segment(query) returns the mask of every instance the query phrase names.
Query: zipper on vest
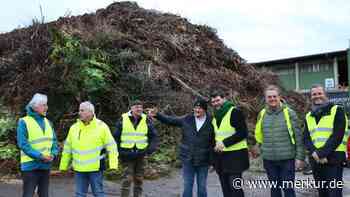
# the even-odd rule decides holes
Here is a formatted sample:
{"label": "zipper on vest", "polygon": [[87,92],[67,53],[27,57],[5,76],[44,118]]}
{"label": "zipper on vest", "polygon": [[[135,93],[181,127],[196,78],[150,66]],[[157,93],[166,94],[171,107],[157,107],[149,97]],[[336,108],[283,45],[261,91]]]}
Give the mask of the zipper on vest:
{"label": "zipper on vest", "polygon": [[78,140],[80,140],[81,133],[81,129],[80,128],[78,136]]}

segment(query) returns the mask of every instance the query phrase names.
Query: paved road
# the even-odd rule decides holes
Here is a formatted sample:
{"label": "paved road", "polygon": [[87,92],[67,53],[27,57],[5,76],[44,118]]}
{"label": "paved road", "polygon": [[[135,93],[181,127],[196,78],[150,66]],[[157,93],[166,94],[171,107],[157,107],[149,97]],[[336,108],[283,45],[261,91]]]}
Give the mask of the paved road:
{"label": "paved road", "polygon": [[[180,197],[182,189],[182,180],[179,170],[174,172],[171,176],[152,181],[146,181],[144,187],[145,193],[147,197]],[[50,186],[50,197],[69,197],[74,195],[74,179],[69,177],[67,178],[52,178]],[[11,179],[0,182],[0,197],[21,197],[21,181],[17,179]],[[215,173],[210,173],[208,179],[208,197],[222,197],[220,185],[217,177]],[[106,181],[105,184],[106,197],[111,197],[120,196],[120,184],[117,182]],[[245,197],[260,197],[269,196],[269,189],[245,189]],[[344,197],[350,197],[350,169],[345,169],[344,174],[345,185],[344,188]],[[307,189],[296,189],[297,197],[317,197],[315,189]],[[256,173],[248,172],[244,174],[245,180],[258,180],[266,179],[265,173]],[[301,180],[312,179],[312,176],[307,176],[297,173],[296,179]],[[87,196],[92,196],[91,193]]]}

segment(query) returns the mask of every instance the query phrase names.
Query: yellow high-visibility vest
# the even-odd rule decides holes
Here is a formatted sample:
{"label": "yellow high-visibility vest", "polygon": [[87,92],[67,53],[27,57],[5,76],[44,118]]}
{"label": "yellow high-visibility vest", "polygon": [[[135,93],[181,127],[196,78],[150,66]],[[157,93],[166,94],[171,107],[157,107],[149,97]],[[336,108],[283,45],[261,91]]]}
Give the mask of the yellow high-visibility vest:
{"label": "yellow high-visibility vest", "polygon": [[[117,146],[112,135],[108,126],[102,121],[94,117],[92,121],[86,126],[82,121],[79,120],[74,124],[71,127],[65,142],[60,163],[60,170],[67,170],[70,164],[72,164],[74,171],[83,172],[89,172],[98,171],[100,168],[100,160],[105,158],[108,153],[109,164],[109,168],[113,169],[117,169],[118,165],[118,155]],[[103,155],[102,150],[107,150]]]}
{"label": "yellow high-visibility vest", "polygon": [[[215,133],[215,141],[221,141],[221,142],[225,139],[235,134],[236,133],[236,129],[233,127],[232,127],[230,122],[231,114],[233,110],[236,107],[231,107],[228,111],[223,118],[221,122],[220,127],[217,126],[217,122],[214,116],[212,123]],[[232,151],[244,149],[248,147],[246,139],[243,139],[243,140],[239,142],[228,147],[225,147],[223,151]]]}
{"label": "yellow high-visibility vest", "polygon": [[[264,116],[266,112],[266,110],[265,108],[261,110],[258,116],[258,120],[256,124],[255,131],[255,137],[257,142],[261,144],[263,143],[263,135],[262,126]],[[284,117],[287,127],[290,138],[293,145],[295,144],[295,136],[293,128],[290,120],[289,109],[288,107],[284,107],[283,109]]]}
{"label": "yellow high-visibility vest", "polygon": [[[21,119],[25,122],[27,128],[28,138],[28,142],[32,148],[38,151],[43,155],[45,156],[49,156],[51,154],[51,150],[53,142],[53,130],[47,118],[44,118],[45,130],[44,132],[42,129],[33,117],[29,116],[26,116]],[[35,160],[34,159],[27,155],[22,151],[21,150],[20,162],[23,163],[31,161]]]}
{"label": "yellow high-visibility vest", "polygon": [[145,114],[142,114],[141,119],[136,129],[134,127],[128,115],[128,113],[124,113],[122,116],[122,127],[123,125],[121,136],[121,142],[120,147],[125,148],[132,148],[136,145],[136,148],[141,150],[146,148],[148,145],[148,139],[147,135],[148,131],[148,127],[146,121],[147,118]]}
{"label": "yellow high-visibility vest", "polygon": [[[322,116],[318,123],[316,125],[316,121],[315,117],[311,116],[311,112],[307,113],[306,117],[306,121],[312,142],[316,148],[320,148],[324,146],[326,142],[329,138],[332,133],[338,131],[333,131],[334,120],[338,106],[334,105],[331,109],[331,113],[328,115]],[[344,115],[346,120],[345,131],[344,136],[342,142],[336,149],[336,151],[341,151],[346,152],[347,141],[348,139],[348,134],[347,130],[348,126],[348,120],[346,116],[347,115]]]}

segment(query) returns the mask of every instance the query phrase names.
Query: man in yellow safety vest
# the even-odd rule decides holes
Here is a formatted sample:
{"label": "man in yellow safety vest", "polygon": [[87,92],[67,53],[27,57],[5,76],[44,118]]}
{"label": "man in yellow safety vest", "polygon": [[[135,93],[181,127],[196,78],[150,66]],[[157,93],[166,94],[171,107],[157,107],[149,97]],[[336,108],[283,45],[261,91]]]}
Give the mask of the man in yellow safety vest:
{"label": "man in yellow safety vest", "polygon": [[283,187],[283,182],[288,182],[293,183],[295,179],[295,168],[300,169],[303,167],[304,155],[304,149],[302,133],[296,113],[284,103],[281,102],[280,88],[274,85],[269,85],[264,92],[266,105],[259,113],[255,131],[255,138],[262,151],[263,164],[267,174],[269,181],[276,183],[279,186],[271,188],[271,197],[282,197],[282,190],[285,197],[295,197],[295,191],[293,187]]}
{"label": "man in yellow safety vest", "polygon": [[248,130],[243,112],[231,102],[226,99],[223,91],[216,90],[211,93],[211,103],[214,108],[214,113],[212,123],[214,128],[216,145],[215,148],[215,153],[213,156],[213,165],[219,177],[224,197],[243,197],[244,195],[242,188],[233,187],[233,181],[242,178],[242,173],[249,168],[248,148],[247,143]]}
{"label": "man in yellow safety vest", "polygon": [[106,163],[105,159],[108,154],[108,163],[110,169],[117,169],[118,165],[118,154],[117,147],[109,128],[103,121],[96,118],[95,115],[94,105],[87,101],[80,104],[79,111],[79,120],[70,127],[68,135],[65,142],[59,169],[63,171],[67,171],[71,163],[75,174],[75,192],[77,197],[86,197],[89,185],[91,185],[92,192],[95,197],[104,197],[103,184],[103,170],[106,168],[105,163]]}
{"label": "man in yellow safety vest", "polygon": [[113,135],[118,145],[118,149],[120,154],[120,159],[124,170],[121,183],[121,197],[128,197],[130,192],[130,186],[133,181],[134,183],[133,197],[140,197],[142,193],[143,188],[142,188],[144,172],[145,159],[144,156],[150,154],[155,151],[157,144],[158,139],[157,136],[156,131],[151,120],[147,118],[143,111],[143,103],[139,100],[134,100],[130,105],[130,111],[122,114],[121,120],[117,122],[116,130]]}
{"label": "man in yellow safety vest", "polygon": [[348,121],[343,108],[340,106],[330,103],[323,86],[318,84],[312,86],[310,94],[312,103],[312,108],[305,118],[304,143],[311,155],[310,159],[310,163],[312,167],[313,175],[318,187],[319,197],[342,197],[342,186],[343,164],[346,159],[346,145],[348,137],[347,129],[348,125]]}
{"label": "man in yellow safety vest", "polygon": [[46,115],[48,109],[47,102],[47,95],[36,93],[26,107],[27,115],[19,120],[17,130],[17,140],[18,146],[21,150],[20,154],[21,170],[23,182],[23,197],[33,197],[36,187],[38,192],[39,197],[48,197],[49,176],[52,160],[58,155],[58,148],[57,141],[54,130]]}

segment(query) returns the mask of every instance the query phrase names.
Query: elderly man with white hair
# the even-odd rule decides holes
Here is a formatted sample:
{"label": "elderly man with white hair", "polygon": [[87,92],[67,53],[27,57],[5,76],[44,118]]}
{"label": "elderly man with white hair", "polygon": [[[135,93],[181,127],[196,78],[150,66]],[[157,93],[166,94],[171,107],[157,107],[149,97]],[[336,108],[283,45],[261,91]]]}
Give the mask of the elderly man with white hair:
{"label": "elderly man with white hair", "polygon": [[20,159],[23,184],[23,197],[33,197],[36,187],[38,192],[39,197],[48,197],[49,176],[52,160],[58,155],[58,148],[56,136],[52,125],[46,117],[47,109],[48,111],[47,100],[47,95],[36,93],[26,107],[27,115],[18,121],[17,132],[17,142],[21,152]]}
{"label": "elderly man with white hair", "polygon": [[104,197],[103,184],[103,171],[105,168],[105,157],[108,155],[110,169],[117,169],[118,165],[118,155],[117,146],[107,124],[95,117],[94,106],[88,101],[87,101],[80,104],[79,111],[79,119],[70,128],[65,143],[60,164],[60,170],[64,171],[68,170],[70,164],[72,164],[73,169],[75,172],[75,197],[86,197],[89,185],[91,185],[92,192],[95,197]]}

